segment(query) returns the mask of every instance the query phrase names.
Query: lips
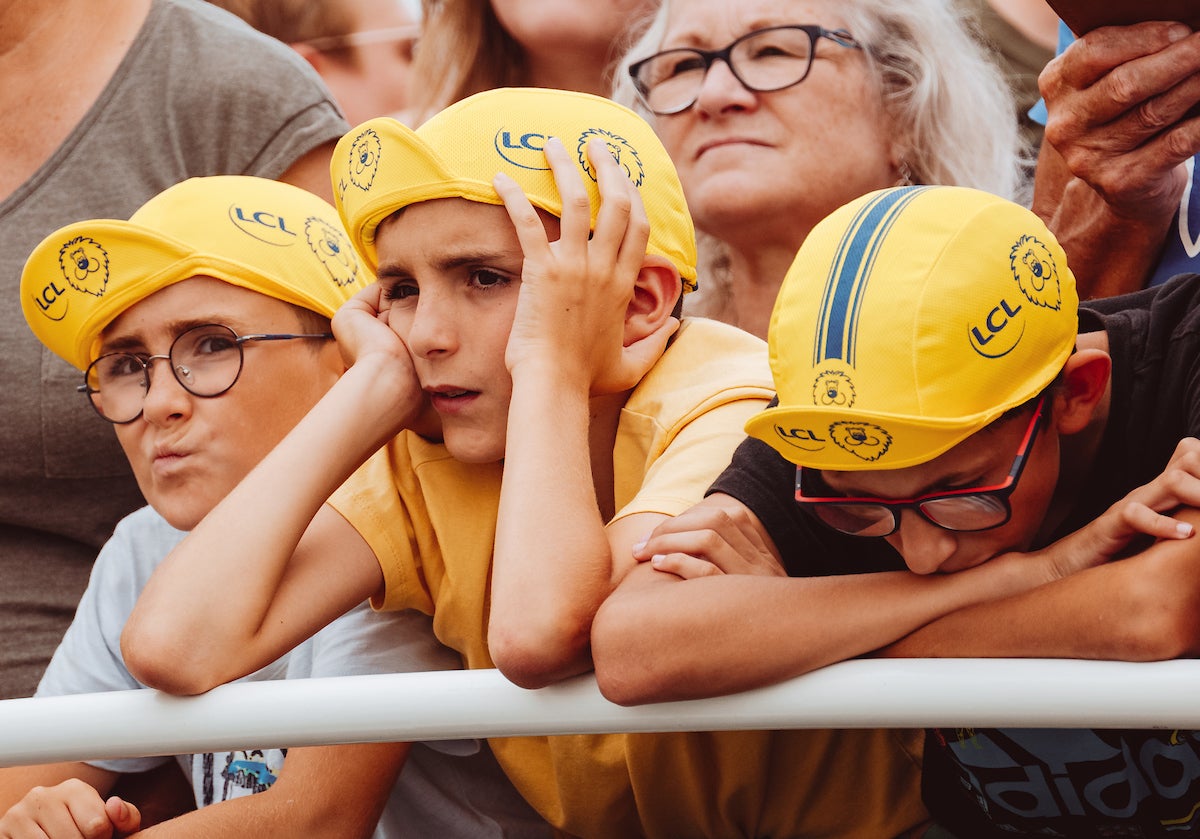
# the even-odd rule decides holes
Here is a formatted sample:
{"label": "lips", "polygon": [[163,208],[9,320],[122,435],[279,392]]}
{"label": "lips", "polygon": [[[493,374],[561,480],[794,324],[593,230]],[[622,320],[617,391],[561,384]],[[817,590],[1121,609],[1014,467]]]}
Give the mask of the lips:
{"label": "lips", "polygon": [[452,414],[464,410],[479,396],[481,392],[452,386],[440,386],[426,389],[433,407],[440,414]]}
{"label": "lips", "polygon": [[699,146],[696,153],[696,157],[699,158],[711,150],[727,146],[738,145],[765,146],[766,144],[760,141],[754,139],[741,137],[731,137],[711,140]]}

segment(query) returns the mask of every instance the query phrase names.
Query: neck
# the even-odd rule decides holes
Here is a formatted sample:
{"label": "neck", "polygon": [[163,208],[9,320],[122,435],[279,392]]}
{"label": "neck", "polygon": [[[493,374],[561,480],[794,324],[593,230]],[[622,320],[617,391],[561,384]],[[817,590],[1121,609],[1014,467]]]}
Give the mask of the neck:
{"label": "neck", "polygon": [[770,316],[783,279],[796,254],[795,246],[767,245],[743,249],[729,248],[730,268],[730,286],[725,308],[727,316],[719,318],[760,337],[766,339]]}
{"label": "neck", "polygon": [[60,14],[58,7],[48,3],[30,3],[17,0],[3,0],[0,4],[0,57],[4,56],[18,46],[36,39],[41,30],[50,27]]}
{"label": "neck", "polygon": [[[151,0],[123,0],[119,3],[90,2],[86,0],[57,0],[53,2],[23,2],[19,0],[0,0],[0,60],[12,52],[36,49],[43,53],[61,46],[85,43],[104,45],[100,52],[115,48],[123,52],[148,13]],[[73,55],[77,50],[73,49],[56,55]]]}
{"label": "neck", "polygon": [[591,60],[577,55],[565,56],[537,56],[530,54],[526,57],[530,86],[577,91],[608,97],[611,93],[611,83],[608,73],[608,62],[603,60]]}
{"label": "neck", "polygon": [[[1112,384],[1110,375],[1105,391],[1088,424],[1080,432],[1060,438],[1059,477],[1048,513],[1039,534],[1039,544],[1045,544],[1067,518],[1078,502],[1094,465],[1106,431],[1111,408]],[[1078,349],[1096,348],[1108,351],[1107,333],[1084,333],[1078,337],[1077,344]]]}

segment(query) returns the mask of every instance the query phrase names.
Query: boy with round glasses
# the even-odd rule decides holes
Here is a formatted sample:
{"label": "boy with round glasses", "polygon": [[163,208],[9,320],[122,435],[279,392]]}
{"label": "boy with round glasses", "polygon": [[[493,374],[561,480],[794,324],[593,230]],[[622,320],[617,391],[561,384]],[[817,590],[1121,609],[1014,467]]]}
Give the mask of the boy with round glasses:
{"label": "boy with round glasses", "polygon": [[[257,178],[230,176],[187,180],[150,200],[127,221],[99,219],[72,224],[51,234],[32,252],[21,281],[25,319],[46,347],[86,374],[81,390],[114,429],[150,505],[123,520],[99,556],[78,612],[40,683],[38,696],[141,688],[120,655],[119,636],[137,596],[165,555],[335,383],[345,368],[329,329],[334,310],[373,279],[352,252],[333,207],[303,189]],[[149,830],[150,835],[372,836],[546,836],[548,831],[505,780],[485,744],[465,741],[435,746],[388,744],[281,749],[246,749],[176,757],[193,784],[197,810]],[[0,835],[8,837],[106,836],[138,830],[141,815],[133,802],[103,798],[120,775],[171,762],[163,757],[62,763],[0,770]],[[428,619],[415,613],[374,614],[364,603],[311,639],[248,677],[254,680],[454,668],[458,658],[435,641]],[[51,284],[63,305],[50,314],[36,302]],[[209,616],[214,627],[229,619],[219,607]]]}
{"label": "boy with round glasses", "polygon": [[[746,423],[750,435],[702,504],[659,528],[635,553],[639,561],[597,615],[592,641],[600,686],[617,701],[640,702],[734,692],[786,678],[857,655],[1067,657],[1142,660],[1194,655],[1200,648],[1200,545],[1197,541],[1200,411],[1200,284],[1189,276],[1152,291],[1078,310],[1074,282],[1060,247],[1038,219],[1023,208],[982,192],[952,187],[910,187],[871,193],[836,211],[810,234],[791,268],[774,311],[769,344],[779,403]],[[1200,739],[1191,732],[1082,730],[933,730],[927,734],[922,794],[935,820],[960,837],[1146,835],[1194,831],[1200,793]]]}

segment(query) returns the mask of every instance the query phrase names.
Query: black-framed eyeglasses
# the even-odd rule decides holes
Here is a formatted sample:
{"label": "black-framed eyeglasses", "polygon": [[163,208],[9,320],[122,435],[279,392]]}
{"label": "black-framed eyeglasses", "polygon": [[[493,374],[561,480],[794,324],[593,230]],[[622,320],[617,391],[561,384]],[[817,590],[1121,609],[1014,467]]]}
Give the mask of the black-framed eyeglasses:
{"label": "black-framed eyeglasses", "polygon": [[676,114],[688,109],[696,102],[708,71],[716,60],[724,61],[740,84],[748,90],[756,92],[772,92],[798,84],[806,78],[812,66],[818,40],[824,38],[846,48],[861,49],[863,45],[843,29],[829,30],[817,25],[788,25],[759,29],[743,35],[720,50],[685,48],[666,50],[632,64],[628,70],[641,100],[650,111],[661,116]]}
{"label": "black-framed eyeglasses", "polygon": [[176,337],[166,355],[149,355],[118,352],[102,355],[90,364],[84,374],[84,383],[76,389],[88,395],[90,403],[100,416],[114,424],[127,424],[141,416],[145,399],[150,387],[150,366],[158,359],[168,360],[173,374],[180,385],[193,395],[206,398],[219,396],[233,387],[240,375],[244,361],[243,346],[246,342],[303,339],[333,339],[333,333],[290,334],[256,334],[239,336],[229,327],[218,324],[204,324],[190,328]]}
{"label": "black-framed eyeglasses", "polygon": [[816,483],[816,472],[797,467],[795,500],[823,523],[836,530],[851,535],[867,537],[885,537],[895,532],[899,526],[901,511],[912,508],[926,520],[943,529],[958,532],[971,532],[991,529],[1006,524],[1011,516],[1010,497],[1017,484],[1043,418],[1044,395],[1039,400],[1006,479],[998,485],[964,488],[899,500],[866,497],[816,496],[803,485]]}

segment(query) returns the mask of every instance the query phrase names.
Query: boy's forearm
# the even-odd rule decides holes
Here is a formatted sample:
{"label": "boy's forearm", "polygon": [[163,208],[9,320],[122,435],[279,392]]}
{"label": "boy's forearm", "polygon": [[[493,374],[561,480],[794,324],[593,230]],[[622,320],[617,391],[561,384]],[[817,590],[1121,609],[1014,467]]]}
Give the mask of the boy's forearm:
{"label": "boy's forearm", "polygon": [[0,816],[6,812],[19,801],[35,786],[52,787],[70,778],[78,778],[97,790],[100,795],[105,795],[115,784],[119,774],[82,762],[71,762],[0,768]]}
{"label": "boy's forearm", "polygon": [[[284,586],[291,557],[311,520],[331,493],[386,440],[392,429],[387,411],[396,409],[371,394],[378,385],[372,371],[366,365],[353,367],[294,429],[170,554],[148,582],[122,634],[122,650],[130,671],[143,682],[173,692],[193,692],[248,672],[235,659],[253,659],[261,667],[324,624],[313,621],[314,610],[293,608],[277,597]],[[289,597],[323,597],[330,580],[346,579],[340,572],[324,581],[313,572],[299,586],[289,583]],[[281,645],[262,636],[265,628],[268,633],[292,632],[291,644]],[[365,591],[345,594],[344,609],[373,593]],[[185,674],[182,664],[194,665],[201,674],[196,682]],[[324,559],[331,567],[341,561],[335,554]],[[275,647],[271,656],[259,650],[270,642]],[[230,668],[226,671],[204,674],[208,668]]]}
{"label": "boy's forearm", "polygon": [[134,834],[139,837],[180,839],[237,836],[286,839],[294,837],[321,837],[325,839],[366,839],[372,835],[408,751],[407,744],[366,744],[289,749],[281,775],[269,789],[257,794],[230,799],[197,810]]}
{"label": "boy's forearm", "polygon": [[[1200,543],[1193,539],[1158,542],[1137,556],[1087,569],[1022,593],[969,607],[940,619],[885,648],[879,654],[894,657],[1060,657],[1114,660],[1161,660],[1200,653]],[[1194,510],[1174,514],[1181,521],[1200,523],[1200,513]]]}
{"label": "boy's forearm", "polygon": [[795,677],[829,664],[870,653],[953,611],[1041,583],[1044,577],[1021,573],[1012,566],[982,567],[954,575],[924,577],[906,572],[803,578],[738,575],[723,575],[684,581],[671,578],[644,565],[631,572],[600,610],[593,633],[597,678],[606,697],[623,704],[696,698],[739,692]]}
{"label": "boy's forearm", "polygon": [[503,482],[498,516],[489,625],[489,648],[497,666],[513,681],[527,687],[542,686],[591,668],[589,640],[593,614],[610,588],[611,558],[594,488],[589,449],[590,407],[586,387],[559,383],[550,375],[516,376],[509,413]]}

